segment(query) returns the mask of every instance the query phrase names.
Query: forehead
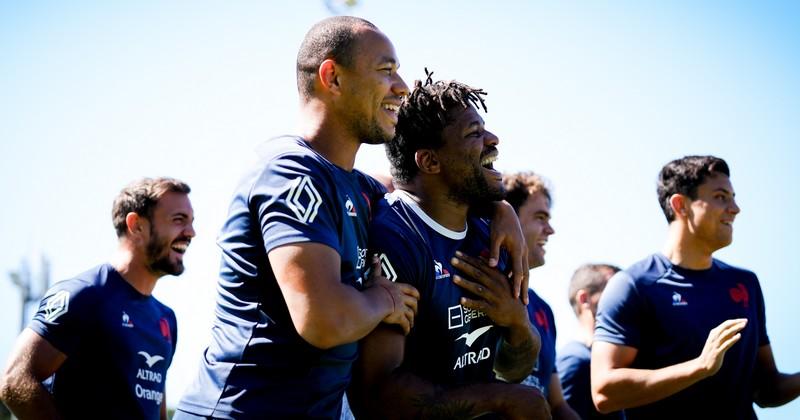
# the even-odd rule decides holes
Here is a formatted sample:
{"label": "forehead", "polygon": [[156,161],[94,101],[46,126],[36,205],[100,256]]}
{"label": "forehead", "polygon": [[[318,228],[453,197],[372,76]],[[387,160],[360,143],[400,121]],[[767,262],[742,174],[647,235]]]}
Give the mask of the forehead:
{"label": "forehead", "polygon": [[719,173],[715,173],[705,179],[703,183],[698,186],[698,194],[706,193],[710,193],[715,191],[722,190],[732,193],[734,192],[731,181],[729,177],[723,174]]}
{"label": "forehead", "polygon": [[530,212],[534,214],[539,213],[545,213],[549,214],[549,209],[550,205],[549,201],[543,192],[537,192],[530,195],[523,204],[520,209],[520,212],[526,211]]}
{"label": "forehead", "polygon": [[458,129],[463,129],[475,124],[483,125],[485,123],[474,106],[463,107],[457,106],[450,109],[447,113],[449,122],[445,129],[449,128]]}
{"label": "forehead", "polygon": [[168,192],[162,195],[154,209],[155,214],[168,216],[176,214],[185,214],[190,216],[193,215],[193,210],[188,194],[177,192]]}
{"label": "forehead", "polygon": [[386,35],[379,31],[368,27],[364,27],[358,30],[358,35],[354,47],[355,55],[355,62],[365,64],[377,64],[387,62],[399,63],[395,50],[393,45]]}

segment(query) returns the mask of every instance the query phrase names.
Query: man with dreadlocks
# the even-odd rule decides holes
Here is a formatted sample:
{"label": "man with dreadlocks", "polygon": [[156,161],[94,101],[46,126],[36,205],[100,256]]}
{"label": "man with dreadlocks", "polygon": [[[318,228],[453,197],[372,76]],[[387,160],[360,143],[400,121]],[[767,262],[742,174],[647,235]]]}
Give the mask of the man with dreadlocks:
{"label": "man with dreadlocks", "polygon": [[[504,198],[501,176],[492,166],[498,155],[498,138],[486,129],[476,107],[484,108],[484,91],[453,81],[432,81],[430,72],[424,85],[417,80],[414,90],[401,106],[395,140],[386,146],[396,190],[379,203],[370,231],[370,251],[379,254],[384,275],[396,282],[412,284],[420,293],[418,312],[411,332],[407,337],[397,328],[381,325],[362,341],[362,354],[357,364],[354,384],[349,395],[357,416],[372,418],[469,418],[494,412],[509,418],[546,418],[548,409],[540,393],[533,388],[496,380],[496,375],[507,382],[520,382],[532,369],[541,343],[528,319],[524,303],[513,295],[507,274],[483,264],[488,255],[489,235],[487,222],[470,214],[477,205]],[[498,268],[503,269],[505,262],[502,258]]]}

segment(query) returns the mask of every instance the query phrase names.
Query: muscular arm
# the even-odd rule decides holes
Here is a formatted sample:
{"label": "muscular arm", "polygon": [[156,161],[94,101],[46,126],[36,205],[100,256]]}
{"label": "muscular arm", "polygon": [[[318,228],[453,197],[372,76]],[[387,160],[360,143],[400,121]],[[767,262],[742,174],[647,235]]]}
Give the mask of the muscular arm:
{"label": "muscular arm", "polygon": [[528,256],[528,250],[517,215],[512,206],[506,201],[492,202],[492,214],[490,238],[490,256],[489,265],[495,267],[499,260],[501,247],[505,247],[511,259],[513,285],[510,291],[515,298],[521,298],[524,303],[528,304],[529,273]]}
{"label": "muscular arm", "polygon": [[416,308],[417,292],[411,285],[390,282],[380,275],[379,265],[372,271],[378,273],[371,285],[362,291],[342,283],[340,277],[340,257],[334,249],[318,243],[301,243],[277,247],[269,252],[268,256],[279,286],[284,297],[294,325],[301,337],[312,345],[323,349],[354,342],[365,336],[382,321],[399,325],[407,333],[410,328]]}
{"label": "muscular arm", "polygon": [[535,328],[530,324],[525,305],[520,299],[514,298],[507,278],[497,270],[486,265],[478,258],[474,258],[457,251],[456,256],[452,261],[453,265],[471,279],[469,280],[459,275],[453,275],[453,283],[473,294],[477,299],[462,297],[461,304],[465,307],[483,312],[497,325],[505,329],[505,338],[501,343],[494,367],[496,374],[506,382],[519,382],[529,375],[535,365],[541,346],[541,339]]}
{"label": "muscular arm", "polygon": [[630,368],[638,352],[636,348],[599,341],[594,342],[592,348],[591,373],[592,397],[595,405],[602,414],[627,408],[640,406],[661,400],[687,388],[697,382],[718,372],[722,364],[725,352],[741,338],[739,332],[746,324],[746,319],[726,320],[717,327],[711,330],[702,353],[697,358],[655,370]]}
{"label": "muscular arm", "polygon": [[490,412],[501,413],[512,419],[532,419],[549,418],[547,405],[539,392],[533,388],[521,385],[501,383],[481,383],[449,388],[438,386],[411,373],[398,370],[402,362],[405,336],[396,328],[382,324],[361,342],[361,356],[357,362],[350,394],[354,412],[358,417],[394,419],[418,418],[423,419],[467,419]]}
{"label": "muscular arm", "polygon": [[43,338],[33,331],[26,328],[19,336],[9,358],[8,363],[0,380],[0,398],[17,418],[21,420],[34,419],[56,419],[61,418],[56,409],[54,400],[40,382],[50,376],[63,364],[67,357]]}
{"label": "muscular arm", "polygon": [[571,408],[564,398],[560,380],[558,373],[554,372],[551,376],[550,382],[548,387],[549,391],[547,399],[550,406],[553,417],[556,420],[580,420],[580,416]]}
{"label": "muscular arm", "polygon": [[800,371],[793,374],[785,374],[778,371],[770,345],[767,344],[760,347],[757,355],[756,366],[756,391],[754,397],[755,402],[761,407],[776,407],[787,403],[797,398],[800,393]]}

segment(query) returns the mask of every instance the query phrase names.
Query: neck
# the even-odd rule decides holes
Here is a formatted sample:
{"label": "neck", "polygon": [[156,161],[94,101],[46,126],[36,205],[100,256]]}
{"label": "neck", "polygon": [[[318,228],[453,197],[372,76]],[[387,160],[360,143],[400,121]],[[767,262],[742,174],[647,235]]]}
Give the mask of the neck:
{"label": "neck", "polygon": [[300,114],[301,125],[299,131],[301,135],[311,146],[315,151],[337,166],[347,171],[352,171],[355,162],[355,158],[361,142],[347,128],[342,126],[341,122],[334,118],[326,105],[320,99],[312,99],[301,105]]}
{"label": "neck", "polygon": [[583,343],[588,347],[591,347],[593,342],[594,328],[595,326],[594,317],[589,313],[585,311],[578,315],[578,321],[577,340]]}
{"label": "neck", "polygon": [[147,296],[151,295],[159,276],[151,272],[146,266],[143,256],[137,256],[135,252],[122,243],[111,259],[111,265],[119,272],[123,279],[133,287],[140,293]]}
{"label": "neck", "polygon": [[398,185],[397,188],[406,191],[414,197],[422,210],[435,221],[448,229],[455,231],[463,231],[466,225],[467,216],[469,207],[468,205],[455,202],[449,198],[445,191],[434,188],[426,187],[424,182],[420,182],[418,176],[415,181],[410,184]]}
{"label": "neck", "polygon": [[672,264],[688,269],[701,270],[710,268],[712,265],[712,256],[713,250],[711,250],[696,241],[683,222],[677,221],[673,221],[669,226],[669,231],[667,239],[663,249],[663,254],[669,259]]}

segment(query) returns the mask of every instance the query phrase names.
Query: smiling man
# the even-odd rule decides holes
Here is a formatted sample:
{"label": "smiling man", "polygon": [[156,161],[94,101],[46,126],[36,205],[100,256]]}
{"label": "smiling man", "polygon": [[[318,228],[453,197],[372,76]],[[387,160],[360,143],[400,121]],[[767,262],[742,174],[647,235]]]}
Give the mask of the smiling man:
{"label": "smiling man", "polygon": [[375,219],[370,227],[370,249],[379,253],[383,272],[396,283],[411,284],[420,291],[419,312],[409,336],[390,326],[380,326],[362,341],[362,353],[357,366],[354,386],[349,394],[358,418],[404,419],[469,418],[488,413],[499,413],[505,418],[545,418],[547,406],[536,389],[495,380],[495,374],[511,382],[520,382],[532,368],[539,344],[521,300],[515,297],[507,274],[481,264],[480,256],[488,256],[489,234],[487,221],[470,215],[471,209],[502,198],[504,194],[501,176],[492,166],[498,155],[498,138],[486,129],[476,107],[483,106],[483,91],[454,81],[432,81],[429,74],[425,85],[419,81],[401,108],[396,139],[386,147],[396,190],[377,205]]}
{"label": "smiling man", "polygon": [[667,240],[662,253],[654,254],[618,273],[611,279],[600,300],[591,361],[592,393],[595,404],[601,413],[624,409],[628,419],[755,419],[753,401],[763,407],[785,404],[800,395],[800,373],[785,375],[777,370],[766,330],[764,301],[759,282],[754,273],[731,266],[714,258],[712,253],[732,243],[733,223],[740,210],[736,203],[728,165],[724,160],[711,156],[687,156],[669,163],[661,169],[658,184],[658,199],[669,225]]}
{"label": "smiling man", "polygon": [[[531,171],[509,174],[504,174],[503,181],[507,192],[506,199],[516,210],[528,245],[528,256],[529,268],[532,270],[545,264],[545,246],[550,236],[556,233],[550,224],[551,195],[545,179]],[[542,343],[535,369],[523,383],[536,387],[546,396],[554,419],[578,419],[579,417],[564,399],[560,380],[556,368],[556,327],[552,308],[533,289],[529,289],[528,314],[532,323],[538,330]]]}
{"label": "smiling man", "polygon": [[0,397],[18,418],[54,418],[79,419],[101,415],[110,419],[166,419],[165,380],[175,350],[177,335],[175,314],[151,295],[158,279],[165,275],[179,275],[184,271],[183,256],[195,233],[193,229],[193,210],[188,197],[189,186],[171,178],[142,179],[123,189],[114,202],[112,215],[119,242],[118,250],[110,263],[101,265],[71,279],[56,283],[45,295],[30,325],[20,334],[3,375]]}

